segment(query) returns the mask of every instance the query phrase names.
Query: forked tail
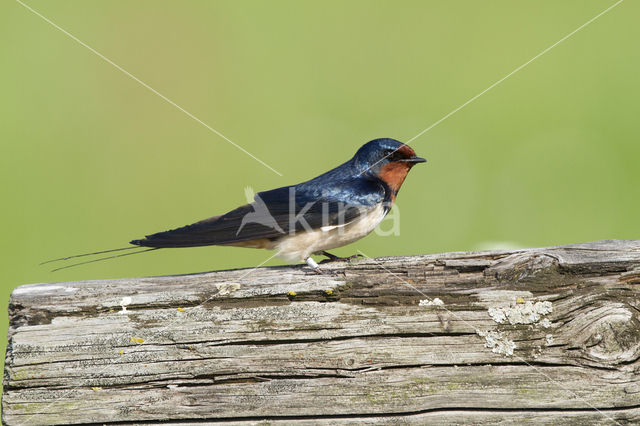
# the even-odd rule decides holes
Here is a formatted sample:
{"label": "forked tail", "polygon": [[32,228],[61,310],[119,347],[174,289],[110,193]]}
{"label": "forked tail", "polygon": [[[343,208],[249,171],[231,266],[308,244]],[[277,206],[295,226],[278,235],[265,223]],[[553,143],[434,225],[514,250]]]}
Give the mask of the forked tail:
{"label": "forked tail", "polygon": [[[102,257],[100,258],[76,263],[53,269],[51,272],[53,272],[77,266],[96,262],[116,258],[137,254],[160,249],[158,248],[145,248],[145,249],[134,252]],[[63,261],[76,258],[96,255],[120,251],[130,250],[134,249],[138,249],[141,247],[127,247],[121,248],[108,250],[89,253],[85,253],[81,254],[54,259],[50,260],[40,263],[42,265],[54,262]]]}

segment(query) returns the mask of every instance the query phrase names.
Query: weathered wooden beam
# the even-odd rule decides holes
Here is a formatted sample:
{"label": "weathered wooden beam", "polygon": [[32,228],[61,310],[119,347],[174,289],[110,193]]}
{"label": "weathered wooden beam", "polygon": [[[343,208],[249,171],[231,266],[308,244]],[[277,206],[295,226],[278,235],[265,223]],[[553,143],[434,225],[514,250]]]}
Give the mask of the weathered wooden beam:
{"label": "weathered wooden beam", "polygon": [[190,275],[18,286],[11,296],[9,342],[6,359],[2,405],[4,422],[10,425],[155,421],[261,421],[313,424],[323,421],[334,423],[376,423],[399,420],[415,423],[521,423],[529,421],[548,423],[640,423],[640,241],[605,241],[561,247],[506,251],[457,253],[371,259],[325,265],[336,275],[311,276],[300,266],[224,271]]}

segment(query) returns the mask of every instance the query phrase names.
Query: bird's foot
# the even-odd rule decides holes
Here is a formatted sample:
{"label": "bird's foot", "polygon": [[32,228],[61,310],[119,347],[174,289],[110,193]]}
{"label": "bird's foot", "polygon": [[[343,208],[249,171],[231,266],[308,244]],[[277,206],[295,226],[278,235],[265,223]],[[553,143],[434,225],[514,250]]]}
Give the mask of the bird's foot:
{"label": "bird's foot", "polygon": [[364,257],[364,256],[360,254],[356,254],[346,257],[340,257],[332,254],[325,251],[318,253],[327,257],[328,258],[323,260],[319,263],[323,264],[337,261],[341,261],[350,262],[350,261],[359,257]]}
{"label": "bird's foot", "polygon": [[321,269],[317,263],[310,257],[309,257],[305,260],[307,264],[311,269],[311,271],[306,273],[308,274],[321,275],[337,275],[339,274],[335,271],[331,270]]}

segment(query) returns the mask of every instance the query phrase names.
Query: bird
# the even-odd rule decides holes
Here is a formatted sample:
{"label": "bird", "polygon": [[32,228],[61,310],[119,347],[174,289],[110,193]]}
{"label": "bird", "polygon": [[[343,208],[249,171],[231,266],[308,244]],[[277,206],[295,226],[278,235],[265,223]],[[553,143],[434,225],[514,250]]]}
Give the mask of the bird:
{"label": "bird", "polygon": [[145,248],[145,250],[98,259],[66,266],[60,269],[101,260],[165,248],[172,248],[216,245],[275,250],[278,257],[290,262],[305,262],[315,274],[325,273],[311,255],[323,255],[328,258],[324,261],[349,260],[357,256],[338,257],[327,251],[344,246],[362,238],[374,230],[391,208],[404,181],[412,167],[427,160],[416,155],[412,147],[392,138],[380,138],[369,141],[359,148],[352,158],[340,165],[312,179],[296,184],[256,193],[252,202],[241,206],[224,214],[212,217],[181,227],[148,235],[144,238],[131,240],[129,247],[60,258],[54,261],[136,248]]}

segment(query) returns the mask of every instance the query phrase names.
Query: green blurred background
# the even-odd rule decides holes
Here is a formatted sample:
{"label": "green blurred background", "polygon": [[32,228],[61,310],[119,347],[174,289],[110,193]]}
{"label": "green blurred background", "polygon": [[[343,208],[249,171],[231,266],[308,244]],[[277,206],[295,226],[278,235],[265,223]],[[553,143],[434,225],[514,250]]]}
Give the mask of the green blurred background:
{"label": "green blurred background", "polygon": [[[350,158],[361,144],[376,137],[410,138],[615,2],[602,0],[490,1],[173,1],[116,1],[30,0],[29,5],[282,173],[278,176],[16,2],[4,1],[0,7],[0,36],[2,101],[0,105],[2,235],[2,312],[6,312],[10,292],[16,286],[29,283],[173,274],[256,266],[272,253],[248,249],[212,247],[159,251],[52,273],[40,261],[65,255],[125,246],[129,240],[224,212],[245,202],[245,186],[258,191],[306,180]],[[358,249],[371,256],[442,252],[504,246],[544,246],[611,238],[640,238],[638,185],[640,152],[638,119],[640,34],[638,2],[627,1],[413,142],[414,149],[430,163],[414,168],[399,196],[400,236],[370,236],[335,253],[348,256]],[[0,334],[6,335],[7,317],[2,313]]]}

